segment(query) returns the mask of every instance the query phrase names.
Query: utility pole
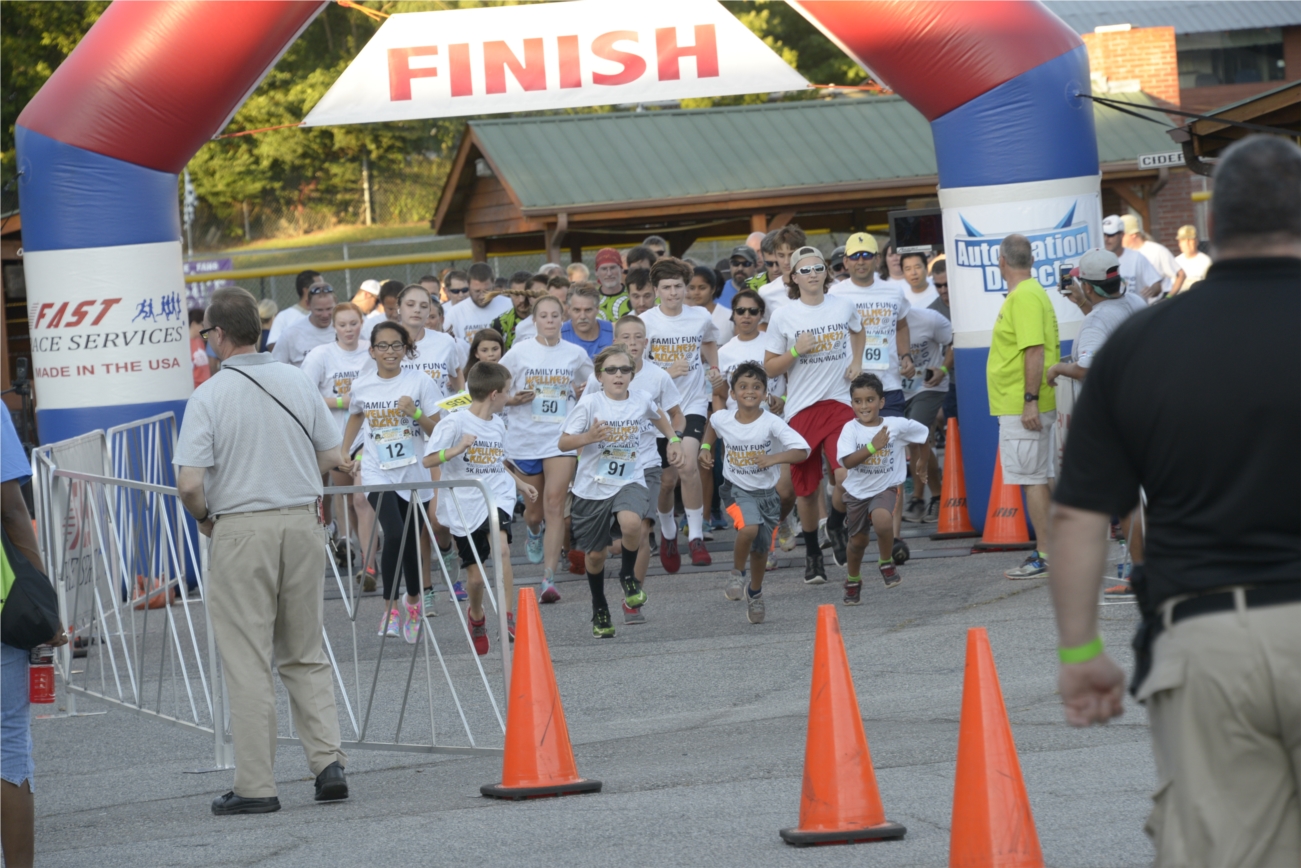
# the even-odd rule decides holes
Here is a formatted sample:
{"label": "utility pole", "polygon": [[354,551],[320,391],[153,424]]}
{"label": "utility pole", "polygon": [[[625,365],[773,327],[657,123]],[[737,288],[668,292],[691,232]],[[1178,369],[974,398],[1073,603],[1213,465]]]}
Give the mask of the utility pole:
{"label": "utility pole", "polygon": [[242,202],[243,221],[244,227],[244,233],[246,242],[251,240],[250,221],[249,214],[250,208],[247,199]]}
{"label": "utility pole", "polygon": [[362,156],[362,179],[364,206],[364,225],[371,226],[373,222],[370,170],[367,150],[363,147]]}
{"label": "utility pole", "polygon": [[192,231],[197,203],[197,195],[194,189],[188,168],[184,172],[183,215],[187,241],[187,255],[193,256]]}

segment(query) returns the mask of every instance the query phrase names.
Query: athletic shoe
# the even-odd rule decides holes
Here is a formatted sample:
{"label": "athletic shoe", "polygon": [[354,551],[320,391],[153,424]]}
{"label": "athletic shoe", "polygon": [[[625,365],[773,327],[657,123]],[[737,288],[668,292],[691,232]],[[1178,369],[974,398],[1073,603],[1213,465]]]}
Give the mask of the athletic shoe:
{"label": "athletic shoe", "polygon": [[462,582],[456,581],[453,585],[453,592],[457,601],[464,601],[468,599],[468,592],[466,591]]}
{"label": "athletic shoe", "polygon": [[805,560],[806,565],[804,577],[804,583],[807,585],[820,585],[826,582],[826,573],[821,553],[811,555],[806,555]]}
{"label": "athletic shoe", "polygon": [[766,571],[772,571],[778,568],[776,549],[771,549],[767,556]]}
{"label": "athletic shoe", "polygon": [[377,586],[377,574],[374,566],[370,566],[357,576],[362,582],[362,590],[367,593],[375,591]]}
{"label": "athletic shoe", "polygon": [[795,534],[792,528],[791,522],[794,518],[793,514],[785,520],[781,522],[778,529],[777,544],[784,551],[789,552],[794,550],[796,543]]}
{"label": "athletic shoe", "polygon": [[861,597],[862,583],[861,579],[857,581],[849,581],[848,578],[844,584],[844,594],[843,603],[847,606],[856,606],[861,604]]}
{"label": "athletic shoe", "polygon": [[544,559],[544,533],[540,532],[535,535],[531,529],[526,528],[527,537],[526,544],[526,552],[529,562],[535,564],[542,563]]}
{"label": "athletic shoe", "polygon": [[892,559],[895,565],[902,565],[907,562],[910,556],[910,550],[906,542],[901,539],[895,539],[892,548]]}
{"label": "athletic shoe", "polygon": [[705,545],[703,540],[698,539],[696,540],[691,540],[688,545],[692,564],[694,566],[708,566],[712,565],[712,558]]}
{"label": "athletic shoe", "polygon": [[1134,594],[1133,588],[1127,580],[1120,583],[1104,589],[1104,596],[1107,598],[1113,598],[1132,597]]}
{"label": "athletic shoe", "polygon": [[820,550],[830,548],[831,542],[827,533],[827,519],[823,518],[818,521],[818,537]]}
{"label": "athletic shoe", "polygon": [[406,620],[402,627],[402,634],[405,641],[409,644],[415,644],[418,639],[419,631],[422,620],[421,607],[419,603],[415,604],[405,603]]}
{"label": "athletic shoe", "polygon": [[845,566],[847,562],[847,549],[848,537],[847,530],[842,526],[839,530],[833,530],[829,523],[827,526],[827,535],[831,544],[831,550],[833,559],[838,566]]}
{"label": "athletic shoe", "polygon": [[378,635],[382,637],[386,635],[396,638],[400,636],[400,614],[398,609],[394,608],[382,616],[378,632]]}
{"label": "athletic shoe", "polygon": [[625,601],[622,605],[625,625],[646,623],[646,617],[642,612],[640,607],[630,607]]}
{"label": "athletic shoe", "polygon": [[941,497],[932,497],[926,509],[924,520],[927,523],[933,523],[938,522],[941,503]]}
{"label": "athletic shoe", "polygon": [[507,612],[507,630],[510,642],[515,642],[515,618],[513,612]]}
{"label": "athletic shoe", "polygon": [[561,597],[554,583],[551,575],[544,575],[540,591],[540,602],[545,603],[555,603],[560,601]]}
{"label": "athletic shoe", "polygon": [[1014,580],[1041,578],[1049,578],[1049,570],[1048,563],[1040,557],[1039,553],[1035,552],[1028,556],[1021,566],[1006,571],[1004,575],[1007,579]]}
{"label": "athletic shoe", "polygon": [[477,656],[483,656],[487,654],[489,650],[489,640],[486,625],[486,611],[484,617],[477,621],[467,615],[470,636]]}
{"label": "athletic shoe", "polygon": [[655,532],[653,530],[649,532],[648,543],[649,553],[653,556],[658,554],[659,548]]}
{"label": "athletic shoe", "polygon": [[659,554],[661,563],[666,572],[673,573],[678,572],[681,566],[681,559],[676,538],[671,539],[666,537],[660,541]]}
{"label": "athletic shoe", "polygon": [[594,638],[613,638],[615,635],[615,629],[612,624],[608,607],[602,606],[599,608],[595,609],[592,617],[593,631]]}
{"label": "athletic shoe", "polygon": [[743,573],[735,569],[730,572],[729,579],[724,591],[725,599],[732,601],[737,601],[741,600],[745,585],[745,578]]}
{"label": "athletic shoe", "polygon": [[[459,584],[460,574],[461,569],[460,564],[460,559],[454,544],[445,551],[440,550],[440,557],[442,561],[443,567],[449,578],[453,583]],[[458,599],[464,599],[464,597],[458,597]]]}
{"label": "athletic shoe", "polygon": [[914,498],[908,504],[902,515],[902,520],[908,522],[917,523],[921,523],[924,519],[926,511],[926,504],[921,498]]}
{"label": "athletic shoe", "polygon": [[747,616],[749,623],[754,624],[761,624],[765,616],[765,607],[762,592],[761,590],[759,594],[751,596],[746,590],[746,597],[748,601]]}
{"label": "athletic shoe", "polygon": [[709,527],[714,530],[727,530],[730,526],[726,519],[721,515],[716,513],[711,518],[708,523]]}
{"label": "athletic shoe", "polygon": [[436,589],[433,587],[424,590],[422,601],[422,608],[425,617],[434,617],[438,614],[435,609],[436,597]]}
{"label": "athletic shoe", "polygon": [[624,601],[629,607],[638,608],[642,606],[647,601],[647,596],[640,582],[635,577],[629,576],[623,576],[619,579],[625,595]]}
{"label": "athletic shoe", "polygon": [[704,523],[702,527],[702,539],[706,541],[713,541],[714,537],[712,529],[708,523]]}
{"label": "athletic shoe", "polygon": [[689,522],[684,514],[679,521],[678,528],[680,536],[689,537]]}
{"label": "athletic shoe", "polygon": [[585,555],[582,551],[570,550],[567,555],[567,559],[569,567],[569,573],[577,575],[586,575]]}
{"label": "athletic shoe", "polygon": [[901,577],[898,573],[895,564],[892,562],[885,564],[879,564],[879,568],[886,588],[892,588],[901,583]]}

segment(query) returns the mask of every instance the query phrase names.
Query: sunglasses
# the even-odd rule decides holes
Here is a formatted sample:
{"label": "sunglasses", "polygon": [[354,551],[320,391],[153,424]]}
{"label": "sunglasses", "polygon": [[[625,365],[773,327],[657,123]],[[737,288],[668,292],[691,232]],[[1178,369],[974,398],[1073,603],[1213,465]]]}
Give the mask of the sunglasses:
{"label": "sunglasses", "polygon": [[768,260],[764,259],[764,264],[767,269],[775,269],[778,265],[777,261],[773,260]]}
{"label": "sunglasses", "polygon": [[450,295],[462,295],[468,293],[469,291],[468,287],[458,288],[452,288],[448,287],[450,288],[446,288],[446,292]]}
{"label": "sunglasses", "polygon": [[333,294],[335,291],[333,287],[327,284],[321,284],[313,287],[309,289],[309,296],[313,296],[323,294]]}
{"label": "sunglasses", "polygon": [[802,266],[796,269],[797,273],[802,275],[819,274],[823,273],[826,267],[823,265],[814,265],[812,266]]}
{"label": "sunglasses", "polygon": [[754,264],[749,260],[738,258],[734,258],[729,261],[730,266],[733,268],[740,268],[749,267]]}
{"label": "sunglasses", "polygon": [[207,341],[208,335],[220,327],[212,326],[205,329],[200,330],[199,335],[200,340]]}
{"label": "sunglasses", "polygon": [[937,289],[942,288],[947,289],[949,285],[947,281],[943,282],[934,282],[934,285]]}
{"label": "sunglasses", "polygon": [[847,255],[845,258],[852,261],[859,261],[874,259],[877,254],[865,251]]}
{"label": "sunglasses", "polygon": [[375,343],[371,345],[373,349],[380,351],[382,353],[394,351],[402,351],[406,349],[406,345],[401,342],[391,342],[389,343]]}
{"label": "sunglasses", "polygon": [[622,374],[629,375],[634,373],[635,369],[631,364],[626,366],[607,366],[602,369],[602,372],[608,374]]}
{"label": "sunglasses", "polygon": [[734,315],[753,316],[758,316],[761,314],[761,310],[757,307],[735,307],[733,310]]}

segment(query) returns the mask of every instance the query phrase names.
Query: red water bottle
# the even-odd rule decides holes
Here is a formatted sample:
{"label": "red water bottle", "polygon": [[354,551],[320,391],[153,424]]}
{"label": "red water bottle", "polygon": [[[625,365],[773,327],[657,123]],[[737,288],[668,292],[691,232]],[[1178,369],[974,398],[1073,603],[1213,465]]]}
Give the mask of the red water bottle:
{"label": "red water bottle", "polygon": [[35,647],[29,652],[29,701],[34,704],[51,704],[55,702],[54,650],[52,646],[43,644]]}

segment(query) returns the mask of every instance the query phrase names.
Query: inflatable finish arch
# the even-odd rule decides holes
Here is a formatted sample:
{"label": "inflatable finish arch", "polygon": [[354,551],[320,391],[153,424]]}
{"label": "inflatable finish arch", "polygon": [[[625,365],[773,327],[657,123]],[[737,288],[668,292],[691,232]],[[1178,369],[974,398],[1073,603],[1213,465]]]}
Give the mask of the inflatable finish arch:
{"label": "inflatable finish arch", "polygon": [[983,528],[998,437],[998,422],[989,415],[985,369],[993,326],[1006,291],[997,269],[997,245],[1002,236],[1016,232],[1029,237],[1035,249],[1035,274],[1054,300],[1064,346],[1074,337],[1082,314],[1056,292],[1058,265],[1075,261],[1087,249],[1101,246],[1100,175],[1092,108],[1074,94],[1091,92],[1087,51],[1076,33],[1039,3],[1016,0],[973,2],[841,2],[837,0],[788,0],[833,41],[931,121],[936,153],[955,338],[955,363],[969,510],[974,526]]}
{"label": "inflatable finish arch", "polygon": [[222,128],[274,63],[325,5],[321,2],[190,0],[186,2],[117,2],[112,4],[18,117],[16,133],[29,316],[41,440],[51,442],[173,410],[179,419],[192,387],[178,200],[178,174],[198,149]]}

